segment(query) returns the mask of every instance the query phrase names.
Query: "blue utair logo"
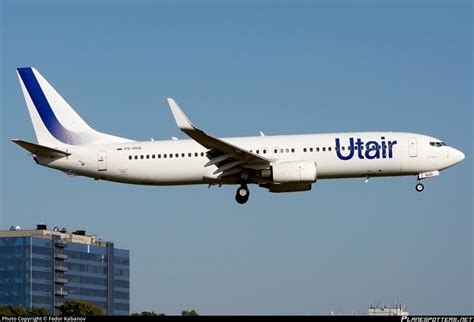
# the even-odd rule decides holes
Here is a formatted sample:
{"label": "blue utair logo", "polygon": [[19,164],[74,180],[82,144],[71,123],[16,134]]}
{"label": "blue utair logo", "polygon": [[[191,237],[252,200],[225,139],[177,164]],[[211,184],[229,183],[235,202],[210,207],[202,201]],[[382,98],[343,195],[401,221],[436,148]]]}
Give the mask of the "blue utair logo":
{"label": "blue utair logo", "polygon": [[376,141],[369,141],[365,143],[358,137],[355,143],[353,137],[349,137],[349,146],[347,155],[343,155],[341,147],[340,139],[338,138],[335,139],[337,157],[341,160],[349,160],[353,158],[356,150],[357,150],[357,155],[359,159],[368,159],[393,158],[393,146],[397,144],[397,140],[391,141],[385,141],[385,137],[382,136],[380,143]]}

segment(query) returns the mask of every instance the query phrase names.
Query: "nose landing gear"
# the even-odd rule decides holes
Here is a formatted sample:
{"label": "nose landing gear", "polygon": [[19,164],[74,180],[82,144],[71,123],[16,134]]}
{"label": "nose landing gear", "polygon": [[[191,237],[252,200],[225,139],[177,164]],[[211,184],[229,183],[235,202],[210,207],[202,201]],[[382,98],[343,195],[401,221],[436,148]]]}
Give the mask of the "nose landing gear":
{"label": "nose landing gear", "polygon": [[439,176],[439,172],[438,170],[434,170],[434,171],[423,172],[418,174],[417,178],[417,182],[416,187],[415,186],[417,192],[421,192],[424,190],[424,186],[421,182],[423,179],[430,178],[437,176]]}
{"label": "nose landing gear", "polygon": [[246,184],[242,184],[237,190],[236,194],[235,199],[239,204],[244,204],[248,201],[250,193],[249,189],[248,189]]}
{"label": "nose landing gear", "polygon": [[416,187],[415,187],[417,192],[422,192],[424,190],[424,186],[419,179],[418,182],[416,185]]}

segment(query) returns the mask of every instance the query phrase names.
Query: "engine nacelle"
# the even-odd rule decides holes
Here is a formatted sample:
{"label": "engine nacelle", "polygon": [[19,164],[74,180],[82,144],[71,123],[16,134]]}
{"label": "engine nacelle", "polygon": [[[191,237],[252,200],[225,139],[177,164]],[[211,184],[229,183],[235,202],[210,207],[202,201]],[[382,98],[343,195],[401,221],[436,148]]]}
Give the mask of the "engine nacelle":
{"label": "engine nacelle", "polygon": [[[286,161],[282,162],[279,162],[272,165],[272,178],[273,182],[282,184],[287,183],[311,183],[317,181],[317,175],[316,164],[311,161]],[[302,190],[293,190],[296,191],[304,191]]]}

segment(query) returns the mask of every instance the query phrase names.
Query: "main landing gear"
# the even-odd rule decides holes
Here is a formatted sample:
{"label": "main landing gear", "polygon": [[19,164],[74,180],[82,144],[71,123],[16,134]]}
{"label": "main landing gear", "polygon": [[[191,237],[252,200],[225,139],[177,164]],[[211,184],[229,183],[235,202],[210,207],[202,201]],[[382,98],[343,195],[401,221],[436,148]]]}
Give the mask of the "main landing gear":
{"label": "main landing gear", "polygon": [[246,184],[242,184],[237,190],[236,194],[235,199],[239,204],[244,204],[248,201],[250,193],[250,192]]}

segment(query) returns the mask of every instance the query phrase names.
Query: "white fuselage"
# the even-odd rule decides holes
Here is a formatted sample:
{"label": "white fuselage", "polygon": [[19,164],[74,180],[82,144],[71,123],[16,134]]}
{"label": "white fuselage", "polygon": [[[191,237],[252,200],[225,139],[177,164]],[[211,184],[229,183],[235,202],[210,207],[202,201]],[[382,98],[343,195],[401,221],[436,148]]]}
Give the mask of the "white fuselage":
{"label": "white fuselage", "polygon": [[[354,133],[313,134],[225,138],[221,140],[235,145],[271,160],[273,164],[286,161],[313,161],[316,165],[318,179],[387,176],[417,175],[421,173],[446,169],[464,159],[462,152],[448,146],[434,146],[429,143],[440,140],[420,134],[393,132],[360,132]],[[64,171],[70,174],[90,177],[98,179],[133,184],[162,185],[207,184],[234,184],[239,181],[232,177],[220,179],[216,171],[217,165],[205,166],[210,161],[206,154],[208,150],[193,140],[170,140],[164,141],[131,142],[111,144],[93,144],[82,146],[70,146],[65,149],[73,154],[65,158],[54,159],[43,157],[36,157],[39,164]],[[249,183],[262,183],[268,180],[263,180]]]}

